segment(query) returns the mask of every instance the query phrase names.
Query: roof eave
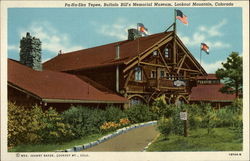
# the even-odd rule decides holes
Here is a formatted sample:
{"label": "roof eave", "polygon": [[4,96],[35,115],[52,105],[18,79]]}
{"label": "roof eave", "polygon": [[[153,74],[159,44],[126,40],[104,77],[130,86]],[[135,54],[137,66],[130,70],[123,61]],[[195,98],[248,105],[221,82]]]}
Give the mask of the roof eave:
{"label": "roof eave", "polygon": [[111,100],[107,101],[109,100],[82,100],[66,99],[52,99],[46,98],[41,100],[44,102],[49,103],[96,103],[111,104],[119,104],[128,103],[128,101],[123,101]]}
{"label": "roof eave", "polygon": [[204,101],[213,102],[233,102],[233,100],[189,100],[191,101],[200,102]]}

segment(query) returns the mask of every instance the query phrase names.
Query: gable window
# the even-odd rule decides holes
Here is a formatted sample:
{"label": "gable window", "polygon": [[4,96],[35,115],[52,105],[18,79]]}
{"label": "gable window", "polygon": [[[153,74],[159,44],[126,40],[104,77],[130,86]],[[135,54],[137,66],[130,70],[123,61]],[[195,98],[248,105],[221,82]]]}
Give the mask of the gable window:
{"label": "gable window", "polygon": [[156,78],[156,71],[151,71],[151,78]]}
{"label": "gable window", "polygon": [[164,49],[163,52],[163,53],[165,57],[166,58],[170,58],[171,56],[172,49],[172,45],[171,44],[167,44]]}
{"label": "gable window", "polygon": [[164,71],[160,71],[160,77],[163,78],[164,78],[165,72]]}
{"label": "gable window", "polygon": [[167,58],[169,58],[169,48],[166,46],[164,50],[164,56]]}
{"label": "gable window", "polygon": [[141,67],[136,67],[135,70],[135,81],[141,81],[142,79],[142,71]]}

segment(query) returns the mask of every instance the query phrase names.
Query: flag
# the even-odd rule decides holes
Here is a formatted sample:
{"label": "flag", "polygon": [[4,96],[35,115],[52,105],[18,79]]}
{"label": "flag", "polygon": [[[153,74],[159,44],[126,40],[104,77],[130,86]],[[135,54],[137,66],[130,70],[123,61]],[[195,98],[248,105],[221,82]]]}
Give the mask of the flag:
{"label": "flag", "polygon": [[209,48],[205,43],[201,43],[201,50],[205,51],[208,55],[209,53]]}
{"label": "flag", "polygon": [[181,10],[176,10],[176,19],[180,20],[182,23],[188,25],[187,16],[183,14]]}
{"label": "flag", "polygon": [[138,23],[137,26],[137,30],[142,33],[146,35],[148,35],[148,29],[146,28],[145,27],[142,23]]}

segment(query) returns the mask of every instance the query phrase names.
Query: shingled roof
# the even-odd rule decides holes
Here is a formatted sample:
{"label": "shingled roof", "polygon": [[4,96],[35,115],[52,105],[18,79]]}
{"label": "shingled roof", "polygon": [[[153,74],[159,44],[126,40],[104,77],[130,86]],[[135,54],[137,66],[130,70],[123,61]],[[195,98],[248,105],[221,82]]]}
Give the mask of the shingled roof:
{"label": "shingled roof", "polygon": [[[73,70],[90,68],[110,65],[121,64],[127,62],[138,55],[138,54],[143,52],[162,39],[167,36],[171,36],[172,32],[165,32],[143,37],[138,38],[135,40],[129,40],[121,41],[109,44],[91,48],[86,49],[67,53],[61,54],[44,63],[43,66],[44,69],[59,71],[68,71]],[[116,54],[116,46],[119,45],[120,49],[120,59],[116,60],[115,58]],[[139,43],[139,48],[138,46]]]}
{"label": "shingled roof", "polygon": [[230,102],[234,100],[236,95],[230,94],[221,93],[219,90],[225,85],[221,84],[207,84],[205,85],[197,85],[197,86],[192,88],[192,91],[190,95],[190,101],[202,101],[219,102]]}
{"label": "shingled roof", "polygon": [[217,80],[218,78],[217,79],[216,74],[207,74],[209,75],[202,76],[198,76],[197,79],[202,80]]}
{"label": "shingled roof", "polygon": [[19,63],[20,62],[8,59],[8,84],[13,87],[22,91],[29,93],[45,102],[49,102],[53,103],[62,102],[66,100],[69,103],[124,103],[128,101],[126,98],[117,95],[117,94],[109,92],[104,92],[97,89],[91,85],[74,75],[69,74],[61,72],[50,71],[46,70],[42,71],[36,71]]}

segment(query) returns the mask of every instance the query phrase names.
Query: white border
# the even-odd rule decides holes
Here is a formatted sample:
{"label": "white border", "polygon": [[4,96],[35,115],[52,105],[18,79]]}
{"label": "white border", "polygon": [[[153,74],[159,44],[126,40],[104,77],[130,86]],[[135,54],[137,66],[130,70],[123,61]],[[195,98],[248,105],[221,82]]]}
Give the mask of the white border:
{"label": "white border", "polygon": [[[29,161],[34,160],[38,161],[43,160],[58,160],[62,161],[67,160],[100,160],[104,161],[117,160],[134,160],[138,161],[143,160],[190,160],[194,161],[209,160],[217,161],[220,160],[249,160],[249,24],[248,20],[249,16],[249,1],[224,1],[234,3],[234,7],[242,7],[243,11],[242,15],[243,19],[243,64],[244,68],[243,70],[244,74],[243,89],[243,101],[244,106],[243,113],[244,126],[243,145],[243,150],[240,157],[238,156],[229,156],[229,152],[84,152],[83,154],[89,157],[54,157],[52,158],[48,157],[34,158],[16,157],[17,153],[8,153],[7,150],[7,82],[7,32],[7,9],[11,7],[36,7],[40,8],[47,7],[65,8],[65,3],[70,1],[28,1],[22,0],[24,1],[1,1],[1,58],[0,56],[1,64],[1,160],[6,161],[22,160]],[[92,1],[71,1],[69,2],[83,3],[87,3]],[[34,154],[52,154],[56,155],[61,153],[31,153]],[[195,2],[193,1],[182,1],[185,2]],[[173,3],[175,1],[167,1]],[[215,3],[215,1],[211,1],[211,3]],[[113,1],[105,1],[108,2],[115,2]],[[28,153],[20,153],[23,154],[30,154]],[[69,154],[76,154],[74,153],[66,153]],[[165,1],[158,1],[161,2],[167,2]],[[149,0],[144,2],[150,2]],[[198,2],[204,2],[203,0]]]}

